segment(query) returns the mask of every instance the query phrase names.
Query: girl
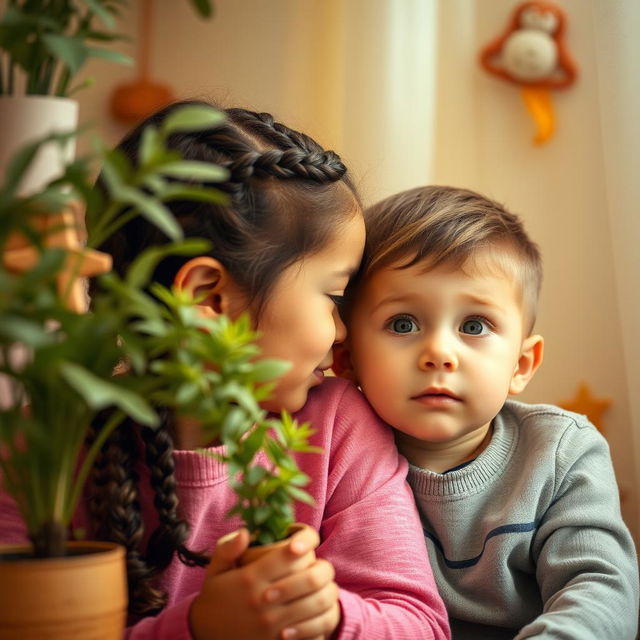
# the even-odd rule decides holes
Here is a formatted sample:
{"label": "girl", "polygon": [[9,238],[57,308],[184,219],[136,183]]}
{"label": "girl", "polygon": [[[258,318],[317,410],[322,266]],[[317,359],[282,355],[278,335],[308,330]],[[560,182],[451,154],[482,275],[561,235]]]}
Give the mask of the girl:
{"label": "girl", "polygon": [[[200,296],[201,311],[213,317],[223,313],[233,318],[247,310],[260,333],[259,344],[265,357],[288,360],[293,366],[280,380],[265,408],[275,412],[285,409],[317,429],[312,442],[325,453],[299,456],[300,469],[312,478],[309,490],[316,505],[297,505],[296,517],[319,532],[297,534],[283,551],[275,551],[246,567],[236,568],[235,561],[248,545],[247,532],[225,517],[234,500],[219,462],[192,451],[204,444],[196,426],[167,416],[162,427],[156,431],[125,425],[114,433],[96,464],[90,502],[83,504],[73,524],[87,527],[93,538],[117,541],[127,547],[131,622],[127,635],[131,640],[270,638],[447,638],[449,634],[444,608],[433,582],[411,493],[405,482],[406,462],[398,457],[389,431],[375,417],[354,387],[339,379],[323,380],[332,362],[331,345],[346,338],[336,306],[363,253],[364,227],[358,196],[341,160],[306,136],[275,122],[269,114],[228,108],[226,124],[211,131],[174,135],[169,143],[187,159],[211,162],[228,168],[230,177],[221,187],[231,196],[225,206],[181,201],[171,206],[186,235],[211,239],[212,253],[185,261],[175,257],[162,262],[153,278]],[[138,216],[100,248],[113,254],[115,270],[122,273],[141,250],[167,241],[160,231]],[[120,146],[135,162],[142,128],[151,121],[157,125],[173,107],[167,108],[133,131]],[[0,502],[1,525],[13,542],[18,535],[17,516]],[[206,558],[192,550],[215,548],[212,558]]]}

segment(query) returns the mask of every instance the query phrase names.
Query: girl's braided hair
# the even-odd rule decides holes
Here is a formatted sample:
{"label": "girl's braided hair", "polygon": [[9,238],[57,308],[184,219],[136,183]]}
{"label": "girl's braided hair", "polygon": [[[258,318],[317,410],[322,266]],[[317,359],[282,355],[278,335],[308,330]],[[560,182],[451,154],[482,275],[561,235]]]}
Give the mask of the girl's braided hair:
{"label": "girl's braided hair", "polygon": [[[258,319],[271,290],[282,270],[303,257],[322,249],[339,228],[360,206],[358,195],[340,158],[333,151],[326,151],[306,135],[275,122],[271,115],[237,108],[223,109],[228,119],[222,126],[203,132],[172,134],[168,146],[179,151],[184,159],[214,163],[229,169],[229,180],[211,185],[229,194],[228,203],[215,204],[184,200],[167,203],[188,237],[210,238],[213,247],[211,255],[220,261],[248,297],[254,321]],[[165,410],[160,428],[153,430],[125,422],[108,439],[97,458],[88,492],[94,537],[117,542],[126,547],[130,614],[135,616],[154,615],[166,605],[166,595],[154,583],[156,576],[169,565],[175,553],[188,566],[205,566],[209,558],[186,547],[190,526],[179,517],[174,470],[172,417]],[[137,255],[148,246],[165,244],[168,238],[140,215],[124,225],[99,248],[113,256],[114,270],[123,275]],[[148,470],[159,522],[143,549],[144,525],[138,498],[139,464],[142,457]],[[181,102],[156,113],[129,134],[119,146],[134,164],[143,128],[149,124],[157,125],[176,107],[189,103]],[[159,264],[153,279],[168,287],[187,257],[169,257]],[[95,420],[89,439],[94,438],[104,421]]]}

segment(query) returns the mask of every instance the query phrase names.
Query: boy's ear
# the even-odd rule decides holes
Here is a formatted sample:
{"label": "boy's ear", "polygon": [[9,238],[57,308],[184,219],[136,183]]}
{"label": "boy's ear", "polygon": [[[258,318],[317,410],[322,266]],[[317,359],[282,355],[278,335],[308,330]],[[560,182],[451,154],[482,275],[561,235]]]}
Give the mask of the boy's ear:
{"label": "boy's ear", "polygon": [[342,342],[334,344],[332,348],[333,352],[333,363],[331,368],[336,376],[349,380],[357,385],[358,383],[354,369],[351,360],[349,349],[347,343]]}
{"label": "boy's ear", "polygon": [[522,346],[520,356],[513,375],[509,390],[510,395],[516,395],[520,393],[524,390],[543,360],[544,341],[541,335],[531,335],[524,340]]}
{"label": "boy's ear", "polygon": [[190,260],[180,268],[174,279],[174,287],[180,291],[188,291],[192,296],[200,299],[196,307],[205,316],[214,318],[223,314],[233,316],[237,315],[246,305],[242,302],[244,298],[239,287],[231,277],[226,268],[217,259],[207,256],[199,256]]}

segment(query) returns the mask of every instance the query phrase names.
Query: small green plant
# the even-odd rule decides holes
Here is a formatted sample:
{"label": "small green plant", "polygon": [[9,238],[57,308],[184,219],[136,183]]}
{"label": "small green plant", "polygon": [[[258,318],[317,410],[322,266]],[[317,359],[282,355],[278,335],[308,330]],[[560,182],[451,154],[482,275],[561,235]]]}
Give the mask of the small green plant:
{"label": "small green plant", "polygon": [[[89,58],[98,57],[118,63],[131,64],[131,59],[119,52],[96,45],[127,39],[114,31],[122,10],[128,6],[127,0],[7,0],[5,11],[0,18],[0,95],[11,95],[18,93],[67,97],[79,87],[71,87],[71,81]],[[211,0],[189,0],[200,16],[209,17],[212,12]],[[24,73],[25,78],[24,90],[18,88],[17,71]]]}
{"label": "small green plant", "polygon": [[[280,420],[268,417],[258,404],[271,391],[271,380],[287,369],[284,363],[259,359],[254,334],[246,317],[232,323],[225,317],[215,321],[201,316],[187,295],[149,283],[155,266],[168,254],[199,255],[210,248],[204,240],[183,240],[181,229],[164,203],[173,197],[219,202],[226,197],[213,187],[193,182],[194,178],[208,184],[224,179],[226,171],[214,165],[186,161],[165,146],[168,137],[173,131],[211,128],[223,121],[222,113],[195,104],[175,111],[159,126],[145,129],[136,169],[121,152],[100,149],[107,194],[102,196],[90,185],[91,158],[81,158],[67,165],[62,176],[30,196],[18,196],[20,183],[42,143],[64,143],[70,134],[56,134],[22,149],[14,156],[0,189],[0,255],[15,231],[24,234],[40,252],[36,266],[18,274],[0,265],[0,372],[12,385],[12,401],[0,408],[0,467],[4,485],[15,499],[27,525],[36,557],[62,556],[68,528],[89,471],[103,442],[127,416],[151,428],[158,424],[157,408],[164,407],[199,420],[211,438],[220,438],[227,448],[221,457],[229,466],[239,503],[232,513],[239,513],[260,543],[281,537],[292,518],[291,500],[309,498],[301,488],[307,481],[288,451],[308,451],[309,426],[297,426],[285,413]],[[68,258],[65,249],[48,247],[32,222],[35,217],[61,210],[72,200],[86,204],[90,245],[95,246],[132,216],[143,215],[162,229],[172,242],[141,253],[123,278],[111,272],[102,276],[89,313],[77,314],[67,310],[55,281]],[[110,410],[107,422],[89,448],[84,448],[90,422],[104,409]],[[14,358],[16,345],[26,346],[30,354],[25,363]],[[113,376],[115,366],[125,362],[124,372]]]}
{"label": "small green plant", "polygon": [[[238,514],[248,530],[253,543],[259,545],[268,544],[285,538],[294,519],[293,501],[313,502],[308,493],[302,489],[309,481],[309,477],[301,472],[293,456],[293,452],[322,452],[319,448],[310,445],[309,440],[313,431],[308,423],[299,424],[284,410],[278,418],[270,418],[259,405],[259,401],[268,397],[273,385],[264,383],[285,373],[290,364],[271,360],[256,360],[260,350],[255,345],[256,334],[251,329],[248,317],[244,316],[232,323],[224,316],[207,327],[215,339],[210,344],[213,352],[208,355],[221,365],[210,374],[217,414],[202,420],[203,424],[210,425],[225,447],[221,455],[202,449],[202,454],[215,456],[227,465],[237,502],[228,515]],[[217,353],[221,344],[227,353]]]}

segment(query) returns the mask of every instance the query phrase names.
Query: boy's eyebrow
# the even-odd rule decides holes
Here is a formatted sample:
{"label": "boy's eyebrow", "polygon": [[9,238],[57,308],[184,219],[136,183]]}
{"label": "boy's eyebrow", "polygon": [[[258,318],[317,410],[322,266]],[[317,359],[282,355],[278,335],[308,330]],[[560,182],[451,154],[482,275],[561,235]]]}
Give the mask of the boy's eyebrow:
{"label": "boy's eyebrow", "polygon": [[501,298],[497,298],[491,295],[491,292],[484,295],[480,294],[464,294],[463,297],[469,302],[481,306],[490,307],[498,310],[503,309],[505,303],[501,303]]}
{"label": "boy's eyebrow", "polygon": [[381,307],[388,304],[392,304],[398,302],[406,302],[412,298],[420,298],[420,296],[415,294],[404,294],[402,295],[390,295],[385,297],[376,304],[371,311],[372,313]]}
{"label": "boy's eyebrow", "polygon": [[[420,294],[411,292],[399,295],[390,295],[385,297],[376,304],[371,311],[372,313],[384,305],[405,302],[426,303]],[[461,296],[466,302],[482,306],[496,308],[502,307],[489,293],[485,296],[476,294],[465,293]]]}

